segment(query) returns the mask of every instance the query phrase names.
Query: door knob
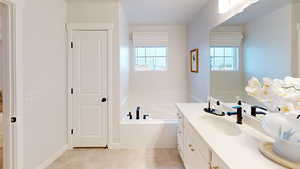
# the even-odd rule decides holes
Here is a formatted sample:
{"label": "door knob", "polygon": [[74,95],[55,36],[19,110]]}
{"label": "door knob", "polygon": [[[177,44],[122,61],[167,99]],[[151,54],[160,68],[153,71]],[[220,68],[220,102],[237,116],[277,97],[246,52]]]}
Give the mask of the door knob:
{"label": "door knob", "polygon": [[107,98],[102,98],[101,101],[103,103],[107,101]]}

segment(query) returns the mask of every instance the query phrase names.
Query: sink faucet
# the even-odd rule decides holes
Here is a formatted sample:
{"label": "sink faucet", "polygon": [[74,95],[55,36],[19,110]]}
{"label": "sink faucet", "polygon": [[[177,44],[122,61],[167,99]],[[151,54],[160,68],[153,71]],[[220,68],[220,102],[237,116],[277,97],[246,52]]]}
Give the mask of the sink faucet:
{"label": "sink faucet", "polygon": [[267,109],[263,107],[257,106],[251,106],[251,115],[255,117],[257,117],[255,116],[259,114],[266,115],[266,113],[262,112],[257,112],[257,109],[261,109],[262,110],[267,111]]}
{"label": "sink faucet", "polygon": [[240,106],[236,107],[237,111],[238,112],[228,112],[227,114],[228,116],[237,115],[237,122],[236,123],[241,125],[242,123],[243,125],[243,118],[242,111],[242,107],[238,107]]}
{"label": "sink faucet", "polygon": [[298,114],[297,119],[300,119],[300,115],[299,116]]}

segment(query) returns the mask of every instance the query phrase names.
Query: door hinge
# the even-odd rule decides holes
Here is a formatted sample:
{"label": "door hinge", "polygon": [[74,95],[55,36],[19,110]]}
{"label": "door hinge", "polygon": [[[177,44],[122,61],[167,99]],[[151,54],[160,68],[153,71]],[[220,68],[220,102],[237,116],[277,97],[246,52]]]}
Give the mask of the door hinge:
{"label": "door hinge", "polygon": [[74,133],[74,129],[71,129],[71,132],[70,132],[72,136]]}
{"label": "door hinge", "polygon": [[72,41],[71,44],[71,48],[74,48],[74,45]]}
{"label": "door hinge", "polygon": [[17,118],[15,117],[11,117],[11,123],[16,123],[17,122]]}
{"label": "door hinge", "polygon": [[71,94],[74,94],[74,90],[75,89],[71,88]]}

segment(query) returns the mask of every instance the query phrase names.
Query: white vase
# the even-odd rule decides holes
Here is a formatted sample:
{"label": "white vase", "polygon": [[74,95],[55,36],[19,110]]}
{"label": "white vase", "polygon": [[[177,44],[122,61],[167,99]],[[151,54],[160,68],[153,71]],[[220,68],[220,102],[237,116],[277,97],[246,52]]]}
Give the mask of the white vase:
{"label": "white vase", "polygon": [[263,119],[262,124],[262,126],[264,130],[267,134],[275,139],[275,144],[274,142],[273,150],[276,154],[285,159],[294,162],[300,163],[300,120],[298,120],[293,116],[289,114],[277,113],[270,113]]}
{"label": "white vase", "polygon": [[296,144],[288,142],[283,140],[277,139],[275,143],[274,142],[273,150],[276,154],[285,159],[293,162],[300,163],[300,144]]}

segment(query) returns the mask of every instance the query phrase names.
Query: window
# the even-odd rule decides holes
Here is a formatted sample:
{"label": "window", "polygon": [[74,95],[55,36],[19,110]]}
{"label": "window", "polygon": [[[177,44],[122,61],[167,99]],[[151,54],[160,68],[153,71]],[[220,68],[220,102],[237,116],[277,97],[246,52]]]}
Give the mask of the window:
{"label": "window", "polygon": [[214,71],[238,71],[239,67],[239,47],[212,47],[210,48],[211,64],[211,70]]}
{"label": "window", "polygon": [[135,70],[138,71],[166,71],[167,69],[167,47],[136,47],[135,49],[136,61]]}

